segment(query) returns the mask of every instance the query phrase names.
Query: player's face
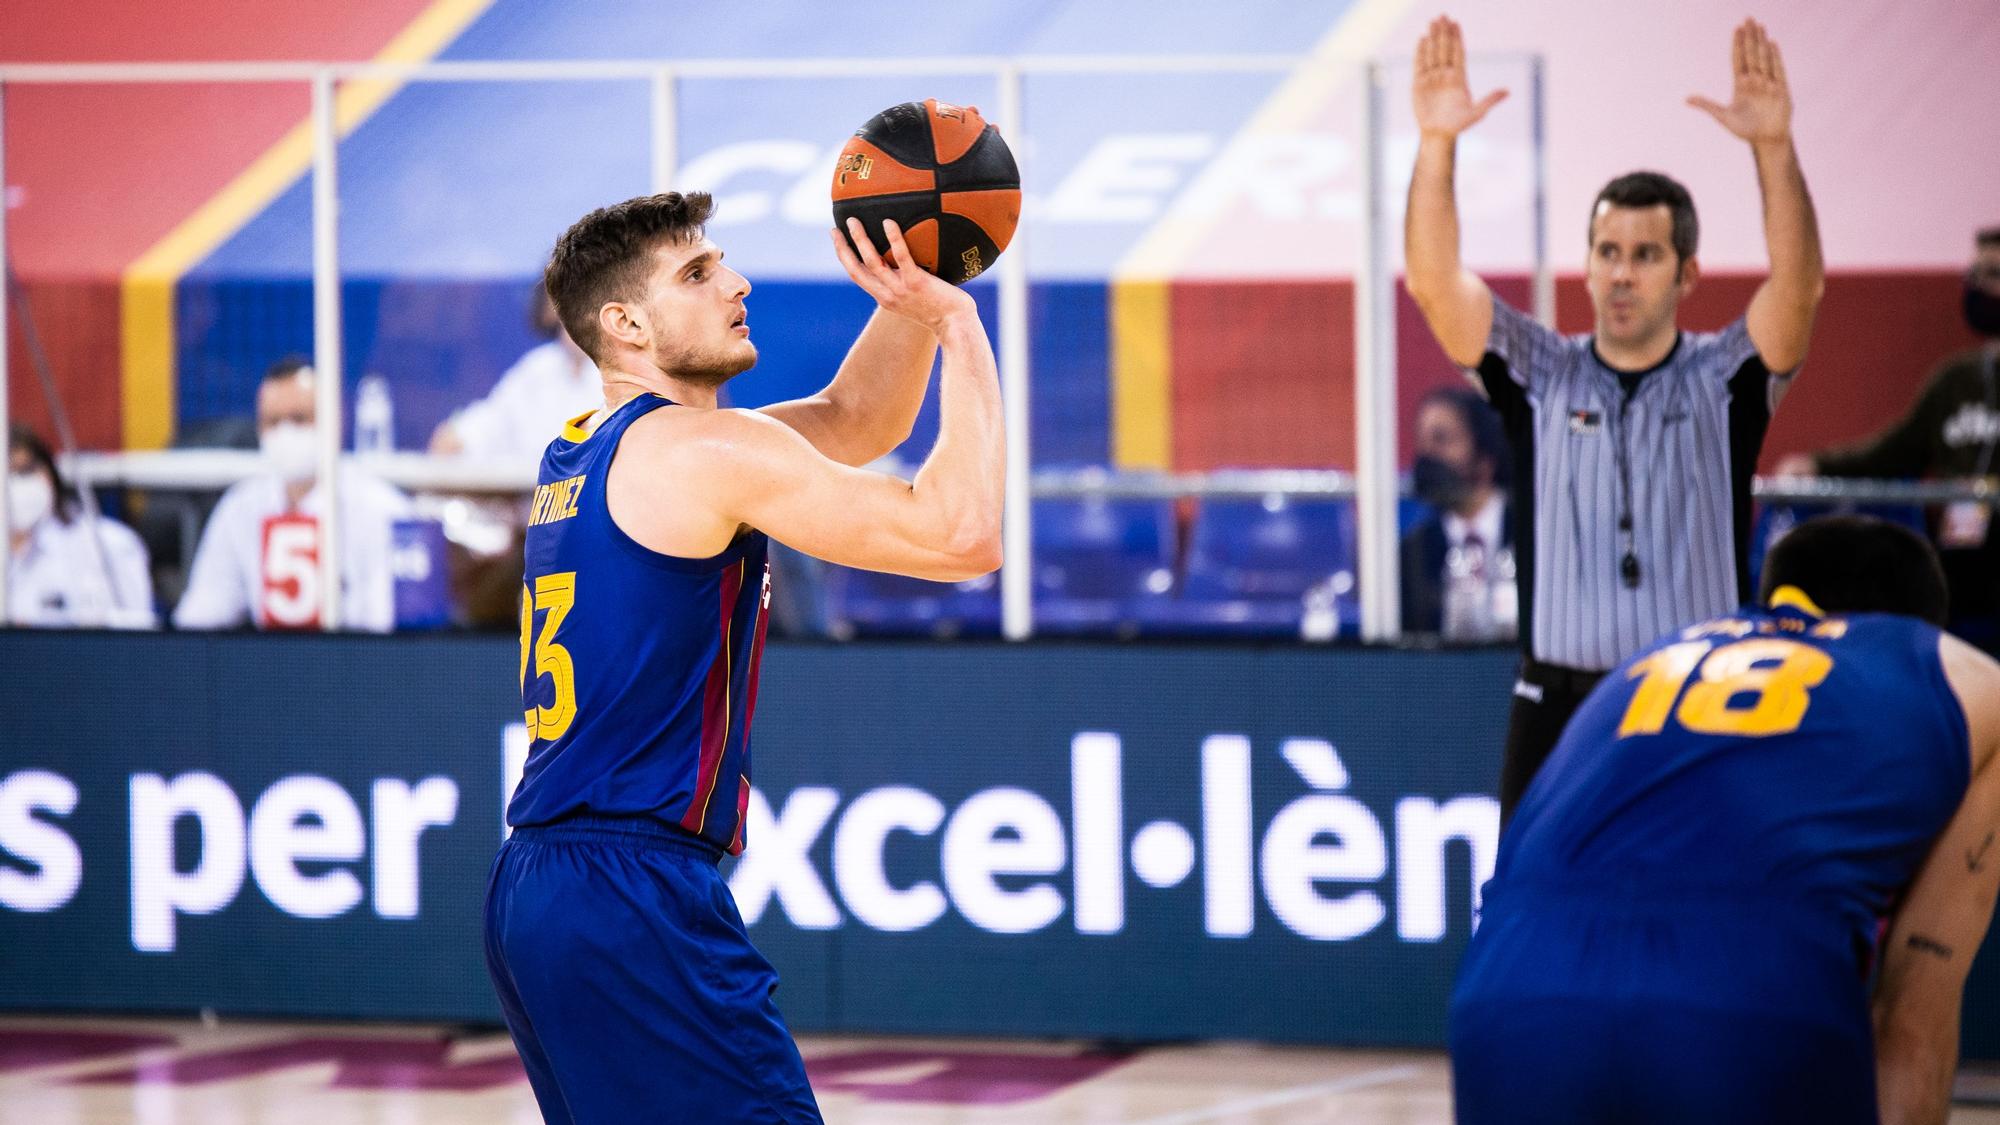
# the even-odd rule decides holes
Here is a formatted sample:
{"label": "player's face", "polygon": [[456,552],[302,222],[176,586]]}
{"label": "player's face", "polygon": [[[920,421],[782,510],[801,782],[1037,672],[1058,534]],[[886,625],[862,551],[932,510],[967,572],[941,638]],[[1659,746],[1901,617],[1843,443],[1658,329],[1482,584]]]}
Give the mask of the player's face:
{"label": "player's face", "polygon": [[655,325],[653,359],[660,370],[676,378],[710,386],[719,385],[754,365],[758,353],[750,340],[745,299],[751,288],[744,276],[723,264],[723,253],[705,237],[693,244],[666,244],[657,250],[658,266],[649,287],[646,312]]}
{"label": "player's face", "polygon": [[1693,287],[1693,261],[1683,264],[1672,246],[1672,216],[1665,204],[1642,208],[1622,207],[1601,203],[1592,221],[1592,235],[1586,280],[1596,314],[1596,331],[1600,337],[1617,344],[1642,344],[1672,329],[1679,300]]}
{"label": "player's face", "polygon": [[257,426],[261,434],[281,424],[289,423],[301,427],[309,428],[314,424],[316,404],[313,379],[308,372],[289,377],[265,381],[260,385],[257,396]]}

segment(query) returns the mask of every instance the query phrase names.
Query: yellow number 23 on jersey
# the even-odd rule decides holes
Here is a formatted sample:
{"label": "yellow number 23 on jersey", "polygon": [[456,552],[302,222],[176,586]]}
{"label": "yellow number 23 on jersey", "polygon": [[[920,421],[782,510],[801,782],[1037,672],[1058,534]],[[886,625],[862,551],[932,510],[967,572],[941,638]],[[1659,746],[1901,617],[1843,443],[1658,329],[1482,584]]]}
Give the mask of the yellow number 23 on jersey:
{"label": "yellow number 23 on jersey", "polygon": [[[520,675],[525,696],[531,685],[528,675],[532,653],[536,685],[544,675],[553,679],[554,704],[526,708],[524,720],[533,739],[552,740],[560,738],[571,726],[576,714],[574,667],[568,650],[554,640],[565,617],[574,605],[576,572],[539,575],[531,588],[524,585],[521,607],[521,654]],[[537,610],[546,612],[539,638],[534,635],[534,616]]]}
{"label": "yellow number 23 on jersey", "polygon": [[1706,639],[1666,646],[1630,668],[1629,678],[1641,679],[1619,727],[1618,737],[1661,733],[1671,715],[1685,729],[1698,733],[1758,737],[1788,733],[1798,728],[1810,703],[1810,690],[1825,680],[1835,662],[1819,648],[1784,638],[1757,638],[1716,646]]}

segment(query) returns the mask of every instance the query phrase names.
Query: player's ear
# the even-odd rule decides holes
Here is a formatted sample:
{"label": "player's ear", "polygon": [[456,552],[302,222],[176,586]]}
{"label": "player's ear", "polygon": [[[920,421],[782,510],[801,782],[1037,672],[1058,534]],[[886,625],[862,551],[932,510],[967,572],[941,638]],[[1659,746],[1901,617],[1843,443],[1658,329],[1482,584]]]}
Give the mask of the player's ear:
{"label": "player's ear", "polygon": [[650,334],[643,311],[634,306],[615,301],[603,303],[598,312],[599,329],[604,338],[643,350],[648,346]]}

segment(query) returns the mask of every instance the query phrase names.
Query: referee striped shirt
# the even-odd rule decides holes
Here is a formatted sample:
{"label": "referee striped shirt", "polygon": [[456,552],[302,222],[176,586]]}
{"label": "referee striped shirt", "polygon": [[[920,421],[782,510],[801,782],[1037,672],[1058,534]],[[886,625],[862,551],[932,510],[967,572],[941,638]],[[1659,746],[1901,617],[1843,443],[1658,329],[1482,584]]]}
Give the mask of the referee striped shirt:
{"label": "referee striped shirt", "polygon": [[1504,419],[1522,488],[1512,508],[1524,647],[1538,661],[1588,671],[1605,671],[1672,629],[1729,612],[1750,599],[1748,560],[1752,474],[1770,418],[1792,375],[1767,371],[1741,318],[1718,333],[1681,333],[1664,361],[1643,373],[1621,373],[1603,364],[1589,335],[1562,336],[1495,298],[1493,324],[1485,356],[1471,375]]}

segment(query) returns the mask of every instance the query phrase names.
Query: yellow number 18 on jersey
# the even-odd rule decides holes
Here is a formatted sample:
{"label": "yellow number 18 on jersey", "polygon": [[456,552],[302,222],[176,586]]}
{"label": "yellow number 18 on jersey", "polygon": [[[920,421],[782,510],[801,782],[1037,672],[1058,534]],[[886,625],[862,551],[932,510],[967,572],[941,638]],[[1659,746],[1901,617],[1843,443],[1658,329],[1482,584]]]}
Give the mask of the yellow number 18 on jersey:
{"label": "yellow number 18 on jersey", "polygon": [[1696,733],[1758,737],[1788,733],[1798,729],[1810,704],[1810,691],[1826,679],[1835,664],[1833,658],[1817,647],[1782,638],[1754,638],[1715,647],[1714,641],[1698,640],[1666,646],[1630,668],[1628,678],[1641,679],[1618,730],[1619,737],[1661,733],[1670,717],[1685,729]]}

